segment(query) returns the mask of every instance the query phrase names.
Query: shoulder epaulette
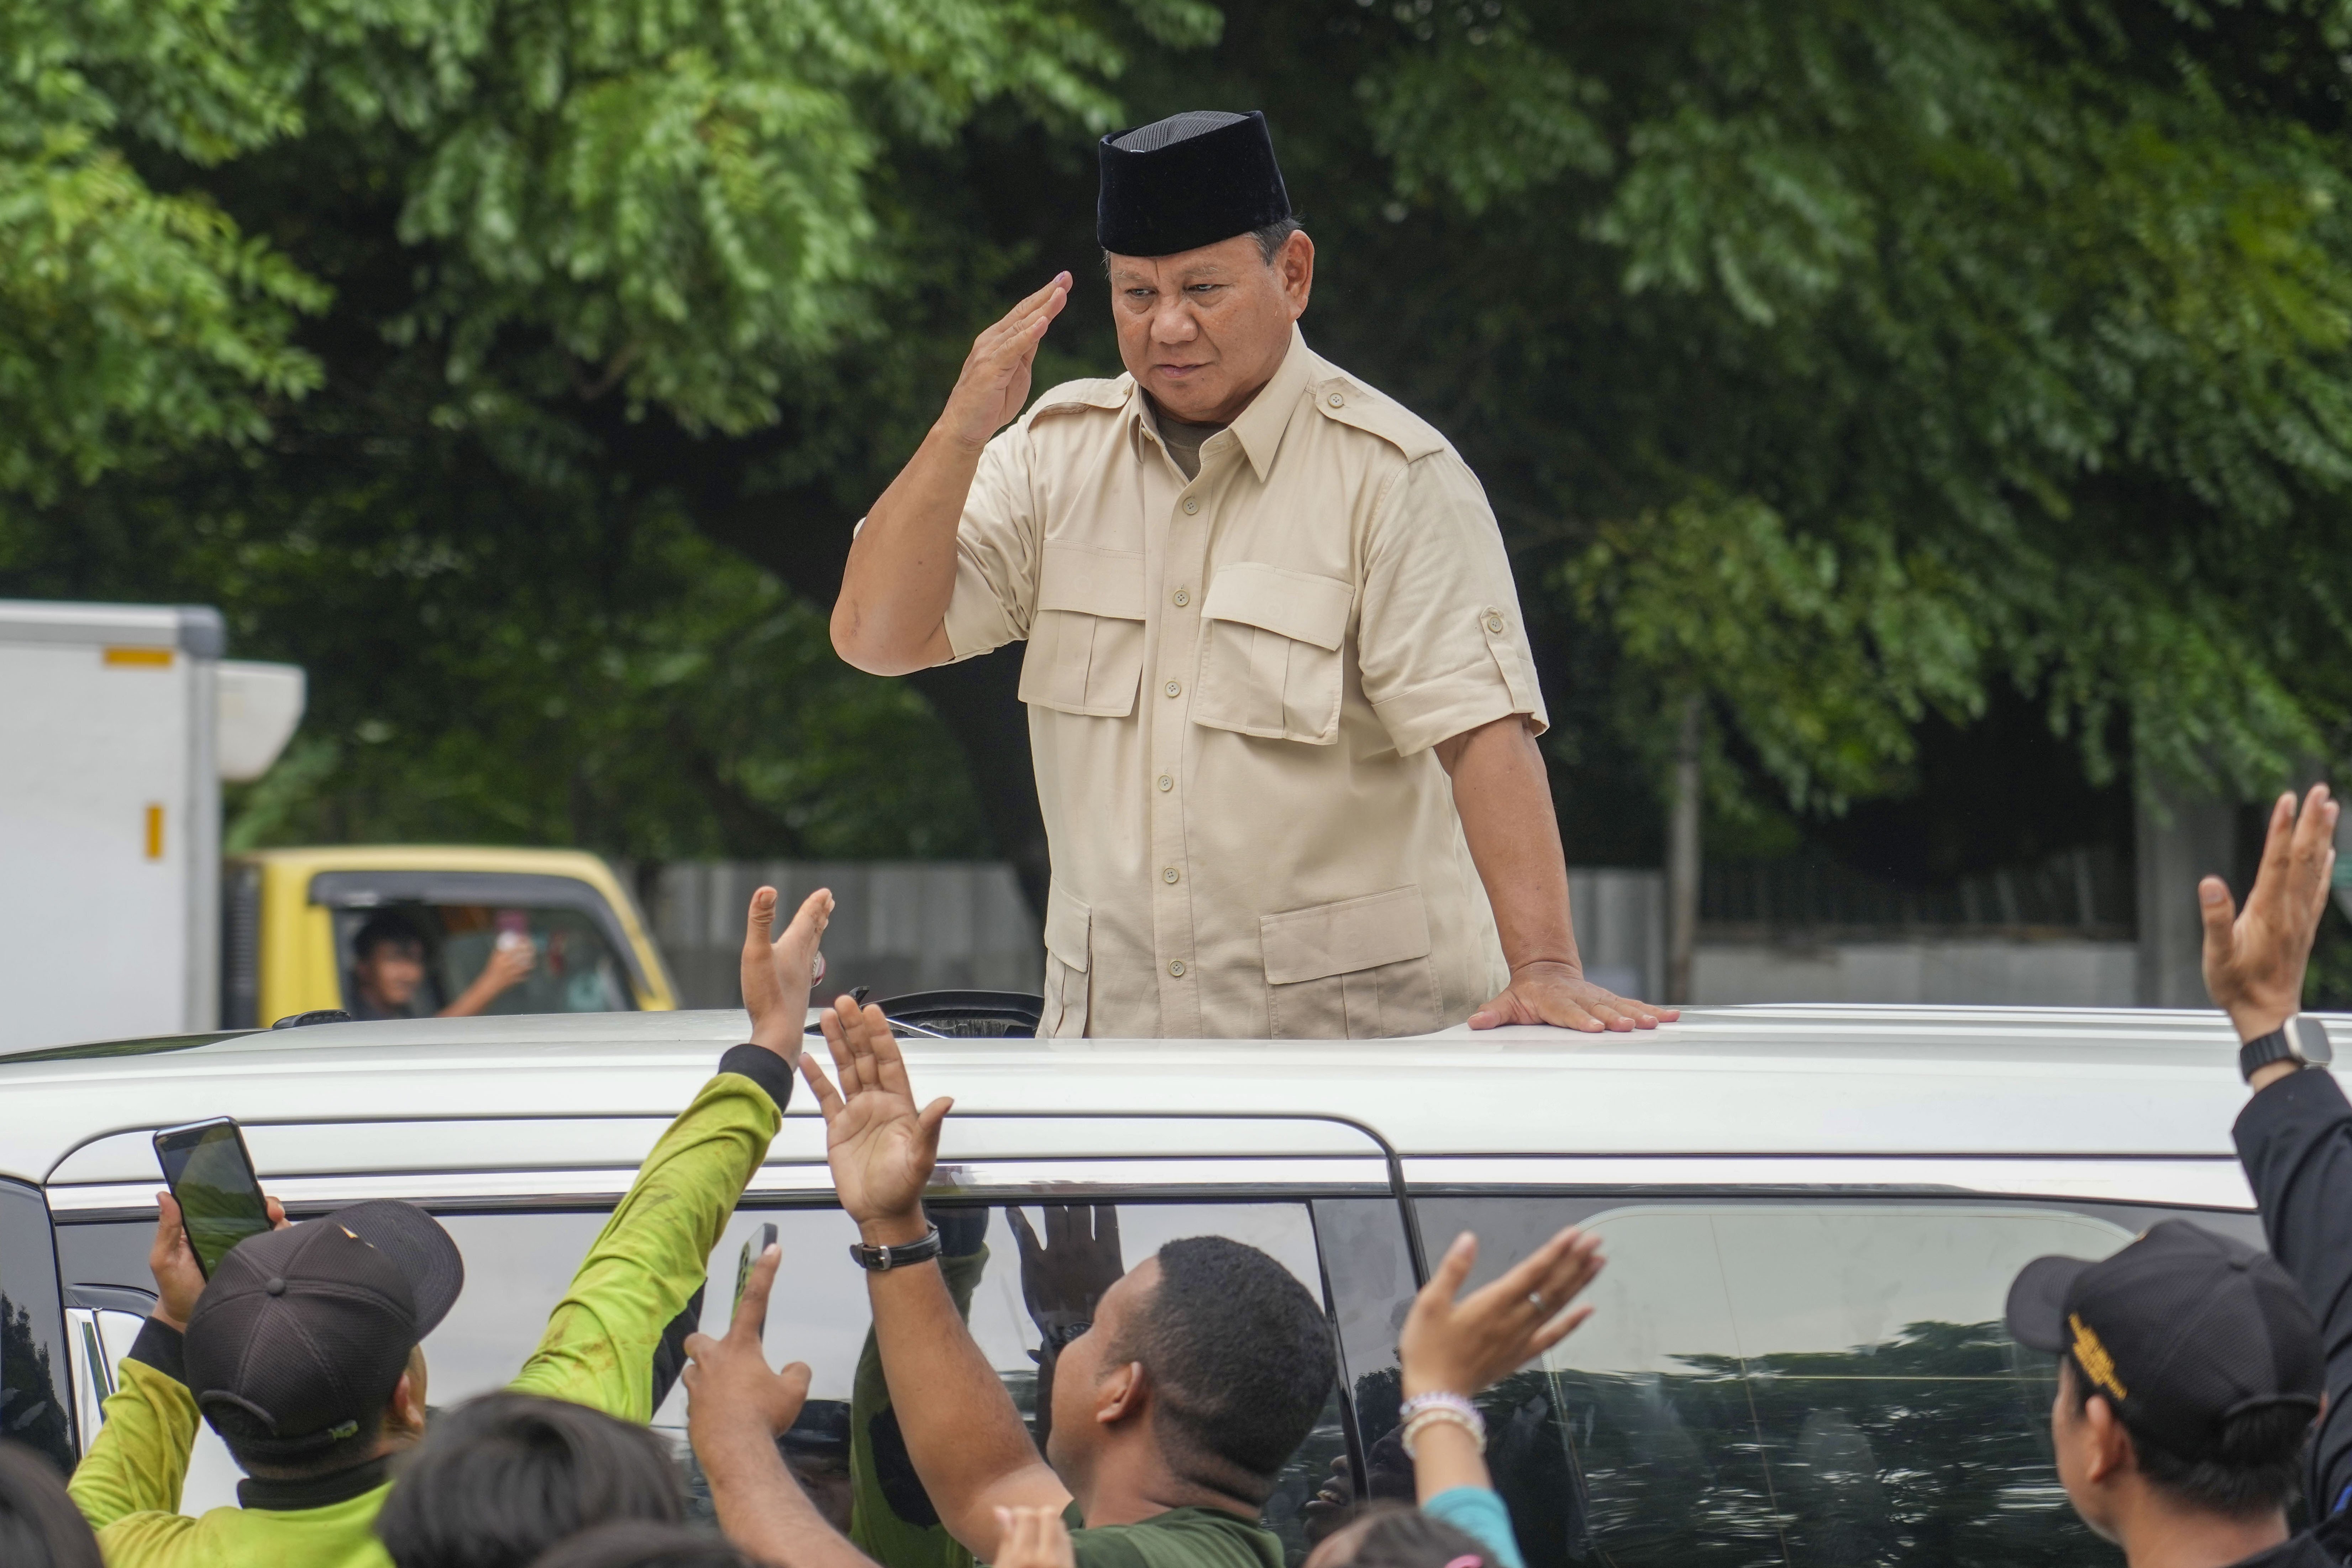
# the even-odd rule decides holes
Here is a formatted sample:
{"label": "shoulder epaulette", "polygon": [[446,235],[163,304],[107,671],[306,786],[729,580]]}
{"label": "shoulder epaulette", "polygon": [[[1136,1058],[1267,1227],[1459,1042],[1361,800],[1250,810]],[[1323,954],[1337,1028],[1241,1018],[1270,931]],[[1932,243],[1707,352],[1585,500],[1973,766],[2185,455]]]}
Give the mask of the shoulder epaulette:
{"label": "shoulder epaulette", "polygon": [[1125,406],[1131,394],[1131,378],[1123,374],[1118,377],[1083,379],[1059,384],[1035,399],[1025,416],[1030,421],[1054,415],[1088,409],[1109,410]]}
{"label": "shoulder epaulette", "polygon": [[1434,427],[1386,395],[1342,374],[1313,381],[1309,386],[1310,402],[1323,416],[1378,437],[1399,449],[1409,462],[1449,448],[1449,443]]}

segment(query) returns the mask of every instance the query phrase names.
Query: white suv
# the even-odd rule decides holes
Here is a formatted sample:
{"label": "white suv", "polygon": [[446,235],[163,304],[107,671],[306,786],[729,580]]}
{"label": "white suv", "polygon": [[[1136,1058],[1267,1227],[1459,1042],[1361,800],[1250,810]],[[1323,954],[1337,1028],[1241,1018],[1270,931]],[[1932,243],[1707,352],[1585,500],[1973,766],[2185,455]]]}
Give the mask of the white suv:
{"label": "white suv", "polygon": [[[2231,1032],[2218,1014],[1763,1006],[1698,1011],[1652,1035],[1587,1037],[1528,1027],[1377,1042],[1185,1042],[908,1037],[905,1049],[919,1096],[954,1095],[933,1202],[991,1250],[970,1309],[975,1335],[1028,1408],[1040,1342],[1004,1210],[1113,1205],[1125,1260],[1203,1231],[1244,1238],[1285,1261],[1327,1301],[1342,1357],[1343,1384],[1266,1513],[1295,1550],[1304,1546],[1301,1508],[1334,1468],[1393,1485],[1394,1335],[1426,1257],[1465,1228],[1481,1237],[1483,1279],[1570,1222],[1601,1233],[1610,1258],[1591,1324],[1487,1397],[1495,1466],[1531,1566],[2074,1563],[2093,1547],[2059,1490],[2045,1447],[2052,1367],[2010,1343],[2000,1324],[2009,1279],[2037,1254],[2103,1255],[2169,1214],[2261,1239],[2229,1137],[2242,1099]],[[509,1379],[636,1163],[744,1027],[740,1014],[629,1014],[366,1024],[73,1047],[0,1060],[0,1430],[68,1459],[92,1433],[113,1366],[146,1310],[157,1127],[222,1114],[238,1118],[267,1184],[297,1218],[363,1197],[404,1197],[439,1214],[466,1253],[467,1289],[427,1347],[435,1403],[444,1405]],[[786,1261],[767,1330],[771,1357],[812,1363],[819,1400],[847,1401],[866,1329],[866,1294],[823,1159],[822,1123],[798,1100],[712,1259],[706,1326],[724,1315],[740,1247],[765,1222],[779,1226]],[[208,1433],[184,1506],[227,1501],[232,1472]],[[677,1394],[656,1425],[683,1426]]]}

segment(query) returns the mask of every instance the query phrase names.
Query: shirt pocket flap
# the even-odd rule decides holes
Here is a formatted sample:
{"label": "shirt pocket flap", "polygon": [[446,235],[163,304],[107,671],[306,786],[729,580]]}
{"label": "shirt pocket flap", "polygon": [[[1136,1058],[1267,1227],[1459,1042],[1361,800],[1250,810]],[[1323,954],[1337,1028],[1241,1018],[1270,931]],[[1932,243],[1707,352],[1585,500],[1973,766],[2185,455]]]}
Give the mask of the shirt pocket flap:
{"label": "shirt pocket flap", "polygon": [[1352,584],[1344,580],[1287,570],[1261,563],[1240,562],[1225,565],[1215,574],[1202,613],[1206,618],[1246,624],[1331,651],[1342,647],[1353,595]]}
{"label": "shirt pocket flap", "polygon": [[1266,982],[1285,985],[1428,956],[1433,949],[1423,900],[1418,887],[1407,887],[1377,894],[1260,918],[1263,959]]}
{"label": "shirt pocket flap", "polygon": [[1069,541],[1046,540],[1039,578],[1037,608],[1042,611],[1068,611],[1121,619],[1145,619],[1145,565],[1142,552],[1107,550]]}
{"label": "shirt pocket flap", "polygon": [[1058,884],[1050,884],[1043,942],[1049,952],[1069,969],[1085,973],[1088,967],[1091,912],[1088,905],[1065,891]]}

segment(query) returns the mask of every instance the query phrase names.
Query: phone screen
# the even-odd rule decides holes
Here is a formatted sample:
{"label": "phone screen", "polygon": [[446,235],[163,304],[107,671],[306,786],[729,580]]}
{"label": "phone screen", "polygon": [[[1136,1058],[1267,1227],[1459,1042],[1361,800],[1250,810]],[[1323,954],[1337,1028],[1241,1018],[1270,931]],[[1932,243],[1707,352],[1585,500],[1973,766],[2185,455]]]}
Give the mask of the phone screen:
{"label": "phone screen", "polygon": [[772,1222],[761,1226],[755,1240],[747,1240],[740,1252],[733,1296],[733,1306],[739,1308],[748,1285],[752,1267],[757,1258],[762,1255],[769,1247],[775,1245],[778,1237],[778,1228]]}
{"label": "phone screen", "polygon": [[192,1249],[207,1279],[236,1243],[271,1228],[265,1200],[236,1122],[226,1119],[158,1131],[153,1143],[168,1185],[180,1205]]}

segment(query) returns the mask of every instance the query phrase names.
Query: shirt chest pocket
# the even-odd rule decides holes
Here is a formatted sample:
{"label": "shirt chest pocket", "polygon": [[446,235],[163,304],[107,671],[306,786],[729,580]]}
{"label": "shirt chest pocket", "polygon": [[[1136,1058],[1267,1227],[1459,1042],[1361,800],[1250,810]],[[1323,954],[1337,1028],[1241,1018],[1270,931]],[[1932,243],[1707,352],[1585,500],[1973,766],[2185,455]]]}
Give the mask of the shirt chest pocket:
{"label": "shirt chest pocket", "polygon": [[1327,745],[1337,740],[1342,686],[1341,651],[1353,599],[1353,584],[1344,580],[1244,561],[1219,569],[1204,603],[1202,665],[1190,716],[1200,724],[1249,735]]}
{"label": "shirt chest pocket", "polygon": [[1047,540],[1045,546],[1035,609],[1017,693],[1022,701],[1063,712],[1091,717],[1120,718],[1133,711],[1139,685],[1144,647],[1144,556],[1139,552],[1111,551],[1069,542]]}

